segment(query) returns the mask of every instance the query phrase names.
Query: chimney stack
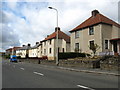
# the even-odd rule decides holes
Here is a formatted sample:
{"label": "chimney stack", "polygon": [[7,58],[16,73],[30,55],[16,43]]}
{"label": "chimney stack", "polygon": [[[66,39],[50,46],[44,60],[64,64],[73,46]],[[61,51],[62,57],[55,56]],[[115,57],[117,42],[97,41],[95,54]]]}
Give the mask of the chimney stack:
{"label": "chimney stack", "polygon": [[36,42],[36,45],[40,43],[38,42]]}
{"label": "chimney stack", "polygon": [[92,12],[92,16],[95,16],[100,13],[99,12],[98,10],[93,10]]}
{"label": "chimney stack", "polygon": [[60,27],[56,27],[55,29],[55,33],[57,30],[60,30]]}
{"label": "chimney stack", "polygon": [[38,42],[41,44],[42,42],[43,41]]}
{"label": "chimney stack", "polygon": [[31,46],[29,43],[28,46]]}

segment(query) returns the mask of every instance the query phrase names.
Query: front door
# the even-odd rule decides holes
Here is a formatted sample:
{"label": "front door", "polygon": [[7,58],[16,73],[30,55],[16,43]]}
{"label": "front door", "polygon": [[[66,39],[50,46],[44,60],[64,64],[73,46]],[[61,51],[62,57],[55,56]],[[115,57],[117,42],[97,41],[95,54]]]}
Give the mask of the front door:
{"label": "front door", "polygon": [[117,54],[118,51],[117,46],[117,41],[114,41],[113,44],[113,49],[115,54]]}

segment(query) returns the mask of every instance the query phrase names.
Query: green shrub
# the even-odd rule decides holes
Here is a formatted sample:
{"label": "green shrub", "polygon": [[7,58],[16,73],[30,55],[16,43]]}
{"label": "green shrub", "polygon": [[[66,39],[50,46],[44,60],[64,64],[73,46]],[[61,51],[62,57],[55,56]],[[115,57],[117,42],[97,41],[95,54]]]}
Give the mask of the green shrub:
{"label": "green shrub", "polygon": [[[58,57],[59,55],[59,59],[64,59],[71,58],[82,57],[86,57],[86,54],[84,53],[71,52],[67,52],[63,53],[59,53]],[[87,55],[89,55],[88,53]]]}
{"label": "green shrub", "polygon": [[7,59],[11,58],[10,57],[10,55],[5,55],[4,57]]}

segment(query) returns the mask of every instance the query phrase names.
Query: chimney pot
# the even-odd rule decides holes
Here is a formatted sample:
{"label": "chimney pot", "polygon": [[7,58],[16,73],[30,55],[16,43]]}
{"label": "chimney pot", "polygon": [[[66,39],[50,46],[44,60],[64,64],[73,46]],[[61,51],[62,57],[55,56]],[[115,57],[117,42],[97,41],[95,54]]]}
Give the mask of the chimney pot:
{"label": "chimney pot", "polygon": [[100,13],[99,12],[98,10],[93,10],[92,12],[92,16],[95,16]]}
{"label": "chimney pot", "polygon": [[40,43],[38,42],[36,42],[36,45]]}
{"label": "chimney pot", "polygon": [[60,27],[56,27],[55,29],[55,33],[57,30],[60,30]]}
{"label": "chimney pot", "polygon": [[30,46],[30,44],[27,45]]}

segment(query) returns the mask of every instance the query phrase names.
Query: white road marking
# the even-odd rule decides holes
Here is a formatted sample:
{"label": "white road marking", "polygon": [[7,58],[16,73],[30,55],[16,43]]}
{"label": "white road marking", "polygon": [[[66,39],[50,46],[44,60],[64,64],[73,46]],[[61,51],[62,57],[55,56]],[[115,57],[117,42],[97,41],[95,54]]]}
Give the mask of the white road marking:
{"label": "white road marking", "polygon": [[36,72],[32,72],[35,74],[39,74],[38,75],[44,76],[44,74]]}
{"label": "white road marking", "polygon": [[20,68],[22,70],[26,70],[24,68]]}
{"label": "white road marking", "polygon": [[84,88],[90,90],[96,90],[82,85],[76,85],[79,87]]}

